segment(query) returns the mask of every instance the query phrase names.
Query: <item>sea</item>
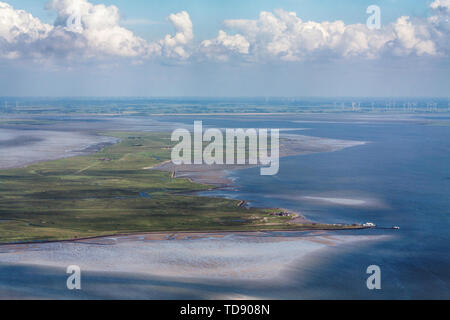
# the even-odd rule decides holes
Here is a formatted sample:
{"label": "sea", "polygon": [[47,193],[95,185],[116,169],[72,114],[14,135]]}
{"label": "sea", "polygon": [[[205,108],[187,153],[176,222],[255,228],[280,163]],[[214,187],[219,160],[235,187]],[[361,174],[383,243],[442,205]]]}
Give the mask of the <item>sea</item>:
{"label": "sea", "polygon": [[[304,263],[296,270],[295,264],[290,271],[293,289],[285,291],[280,298],[337,299],[450,299],[450,126],[441,124],[448,123],[448,115],[435,116],[419,115],[398,116],[387,115],[377,116],[371,115],[311,114],[291,117],[255,117],[246,119],[242,117],[201,117],[205,126],[223,128],[285,128],[288,133],[320,137],[368,142],[364,145],[329,153],[319,153],[281,158],[279,175],[273,176],[261,176],[258,168],[230,171],[229,176],[234,182],[235,187],[203,193],[203,195],[249,200],[250,206],[284,208],[299,212],[309,219],[319,222],[351,224],[373,222],[378,228],[356,232],[363,235],[388,235],[383,241],[360,245],[339,246],[321,254],[320,261],[305,269]],[[373,265],[379,266],[381,273],[381,289],[368,290],[366,281],[369,276],[367,268]],[[188,123],[192,121],[193,117],[175,120]],[[349,231],[339,231],[332,234],[348,234]],[[311,261],[317,261],[316,257],[311,257]]]}

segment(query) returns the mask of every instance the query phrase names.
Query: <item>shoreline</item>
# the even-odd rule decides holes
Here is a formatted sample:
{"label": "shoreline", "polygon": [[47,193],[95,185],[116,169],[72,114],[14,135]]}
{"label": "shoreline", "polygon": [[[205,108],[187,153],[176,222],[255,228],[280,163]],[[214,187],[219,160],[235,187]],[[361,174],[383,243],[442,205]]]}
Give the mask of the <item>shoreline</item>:
{"label": "shoreline", "polygon": [[[207,165],[203,164],[199,165],[174,165],[170,159],[159,164],[142,169],[149,170],[156,170],[172,172],[172,178],[176,178],[187,179],[191,182],[206,185],[212,187],[206,191],[222,190],[228,188],[235,188],[234,180],[230,178],[230,172],[258,167],[262,165],[251,165],[247,164],[243,165]],[[348,148],[364,145],[370,142],[364,141],[343,140],[291,134],[285,134],[281,137],[285,139],[284,143],[280,143],[280,158],[318,153],[336,152]],[[264,208],[267,209],[275,209],[288,212],[294,215],[292,222],[300,225],[311,223],[317,223],[309,219],[299,212],[291,210],[279,208]],[[232,199],[239,201],[238,206],[246,206],[249,200],[236,199]],[[198,195],[202,192],[195,191],[191,193]],[[219,196],[217,198],[224,198]]]}
{"label": "shoreline", "polygon": [[[250,231],[244,230],[208,230],[204,231],[192,230],[187,231],[179,230],[174,231],[168,230],[164,230],[149,232],[141,231],[143,232],[120,233],[104,235],[95,235],[91,237],[75,238],[59,240],[41,240],[0,243],[0,246],[10,245],[73,242],[110,237],[129,236],[141,234],[170,233],[181,233],[200,234],[198,233],[211,234],[221,232],[233,233],[248,232],[291,232],[314,231],[356,230],[367,229],[366,227],[345,225],[339,226],[323,223],[317,223],[310,221],[300,213],[282,209],[272,208],[264,208],[267,209],[282,210],[292,213],[292,219],[288,221],[286,228],[274,229],[260,229],[256,228]],[[304,154],[316,152],[330,152],[340,150],[347,147],[364,144],[364,142],[349,141],[330,139],[292,135],[290,135],[288,140],[283,143],[282,157],[299,154]],[[217,170],[208,166],[207,171],[215,173],[209,176],[209,180],[205,181],[200,181],[194,177],[177,175],[178,171],[172,171],[173,178],[181,178],[188,179],[193,182],[210,186],[213,189],[219,189],[229,185],[216,181],[227,175],[228,171],[233,170],[228,167],[223,170]],[[94,143],[77,152],[87,154],[93,154],[109,146],[120,142],[120,138],[115,138],[105,133],[102,135],[114,140],[114,142],[104,142]],[[142,169],[157,170],[166,165],[170,166],[169,161],[164,161],[154,166]],[[246,200],[241,200],[237,205],[242,207],[247,204]],[[235,169],[245,169],[249,167],[245,165]],[[204,168],[199,173],[204,174]],[[318,140],[321,143],[317,144]]]}
{"label": "shoreline", "polygon": [[[91,240],[97,240],[111,238],[121,238],[138,236],[157,235],[164,235],[168,236],[188,234],[195,235],[201,235],[205,236],[217,234],[232,235],[247,234],[270,233],[274,232],[293,233],[316,232],[343,231],[350,231],[371,229],[373,228],[362,226],[347,226],[347,228],[308,228],[299,230],[291,229],[283,229],[253,230],[249,231],[241,230],[226,230],[184,231],[157,231],[147,232],[123,233],[77,238],[61,240],[40,240],[20,242],[0,243],[0,248],[8,246],[25,245],[47,244],[64,243],[76,243]],[[169,241],[174,239],[165,239]]]}

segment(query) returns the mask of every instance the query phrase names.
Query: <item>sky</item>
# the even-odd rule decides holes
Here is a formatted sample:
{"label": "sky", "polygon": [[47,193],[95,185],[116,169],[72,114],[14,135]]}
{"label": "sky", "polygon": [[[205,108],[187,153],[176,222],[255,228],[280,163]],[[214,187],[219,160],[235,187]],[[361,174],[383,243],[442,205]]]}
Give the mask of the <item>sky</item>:
{"label": "sky", "polygon": [[[338,96],[403,97],[450,97],[449,28],[450,0],[275,0],[98,0],[0,0],[0,96],[201,96],[278,96],[303,97],[307,96],[330,97]],[[365,22],[373,14],[365,12],[371,4],[380,7],[380,27],[370,28]]]}

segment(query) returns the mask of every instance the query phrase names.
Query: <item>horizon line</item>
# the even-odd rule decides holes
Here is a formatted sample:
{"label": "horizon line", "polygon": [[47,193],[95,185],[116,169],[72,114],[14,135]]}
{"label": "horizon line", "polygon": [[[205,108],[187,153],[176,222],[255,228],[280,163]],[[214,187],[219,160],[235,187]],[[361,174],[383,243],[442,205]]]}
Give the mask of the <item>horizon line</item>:
{"label": "horizon line", "polygon": [[88,95],[84,96],[83,95],[77,96],[51,96],[47,95],[37,96],[29,95],[31,96],[0,96],[0,99],[27,99],[33,98],[42,99],[46,98],[55,99],[450,99],[450,96],[205,96],[191,95],[169,96],[135,96],[131,95],[115,96],[92,96]]}

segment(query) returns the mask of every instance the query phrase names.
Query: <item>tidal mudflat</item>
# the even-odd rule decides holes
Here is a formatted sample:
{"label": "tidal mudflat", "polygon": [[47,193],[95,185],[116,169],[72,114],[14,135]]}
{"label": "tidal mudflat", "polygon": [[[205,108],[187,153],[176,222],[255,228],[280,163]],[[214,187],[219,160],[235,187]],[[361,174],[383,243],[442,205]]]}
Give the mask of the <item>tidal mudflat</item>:
{"label": "tidal mudflat", "polygon": [[[322,232],[307,233],[297,232],[261,232],[251,233],[155,233],[118,237],[110,237],[68,242],[0,246],[0,298],[14,297],[41,298],[163,298],[254,298],[261,299],[273,297],[276,291],[270,291],[269,287],[289,287],[291,270],[319,263],[311,254],[323,253],[336,247],[358,245],[386,238],[386,236],[362,236],[347,234],[329,234]],[[77,293],[70,292],[65,286],[65,269],[70,265],[79,265],[83,275],[83,290]]]}
{"label": "tidal mudflat", "polygon": [[115,143],[118,140],[115,138],[82,132],[55,131],[53,130],[21,130],[0,128],[0,147],[1,151],[0,164],[0,169],[23,167],[23,166],[42,161],[52,160],[88,154],[96,151],[108,145]]}

